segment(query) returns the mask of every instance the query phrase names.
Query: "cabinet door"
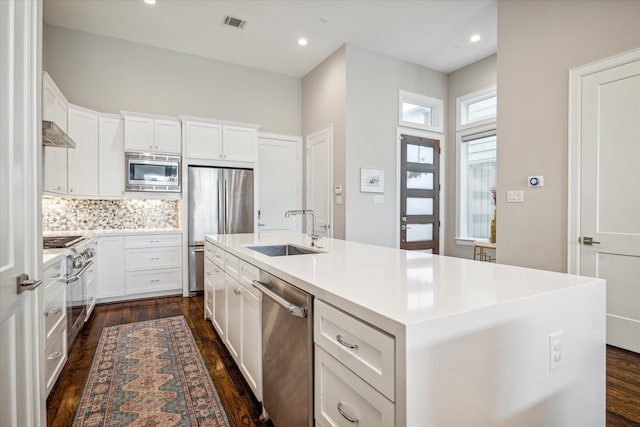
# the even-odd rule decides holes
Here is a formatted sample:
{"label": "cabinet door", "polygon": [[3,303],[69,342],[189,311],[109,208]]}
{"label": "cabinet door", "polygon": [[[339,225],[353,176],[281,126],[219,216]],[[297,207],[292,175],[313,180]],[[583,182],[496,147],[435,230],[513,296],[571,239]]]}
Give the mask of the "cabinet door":
{"label": "cabinet door", "polygon": [[242,318],[241,333],[242,339],[240,368],[243,373],[246,380],[256,396],[257,400],[262,401],[262,381],[261,362],[262,358],[261,329],[261,300],[245,288],[241,294],[242,300]]}
{"label": "cabinet door", "polygon": [[99,193],[101,197],[124,197],[125,179],[124,136],[124,125],[122,119],[101,117],[99,121]]}
{"label": "cabinet door", "polygon": [[53,122],[62,130],[66,133],[67,131],[67,120],[68,102],[62,93],[47,73],[43,73],[42,100],[43,105],[42,118],[44,120]]}
{"label": "cabinet door", "polygon": [[205,257],[204,262],[204,318],[213,320],[214,306],[214,271],[217,267],[213,263],[211,260]]}
{"label": "cabinet door", "polygon": [[225,287],[227,298],[227,333],[225,342],[229,351],[238,364],[241,346],[241,329],[242,315],[241,311],[242,291],[241,285],[235,280],[227,275],[225,275]]}
{"label": "cabinet door", "polygon": [[68,130],[68,134],[76,143],[76,148],[68,150],[68,194],[72,196],[98,196],[99,170],[98,127],[98,115],[93,113],[69,107]]}
{"label": "cabinet door", "polygon": [[132,116],[125,116],[124,121],[124,137],[125,151],[134,151],[151,152],[155,150],[154,141],[154,119],[152,118]]}
{"label": "cabinet door", "polygon": [[45,146],[43,153],[44,174],[43,175],[43,192],[66,195],[68,191],[67,170],[67,148]]}
{"label": "cabinet door", "polygon": [[125,296],[126,292],[125,283],[125,267],[124,244],[124,237],[120,236],[110,236],[108,237],[100,237],[98,241],[97,253],[98,265],[97,299],[120,297]]}
{"label": "cabinet door", "polygon": [[255,129],[224,125],[223,130],[223,159],[227,160],[251,162],[255,162],[256,154],[257,136],[257,132]]}
{"label": "cabinet door", "polygon": [[222,340],[224,340],[226,336],[226,297],[225,274],[223,270],[218,266],[214,266],[213,271],[214,306],[213,315],[213,324]]}
{"label": "cabinet door", "polygon": [[156,119],[154,122],[154,139],[155,151],[160,153],[181,154],[181,131],[180,122],[176,121]]}
{"label": "cabinet door", "polygon": [[93,310],[95,306],[97,293],[96,285],[97,283],[96,267],[94,263],[87,271],[85,277],[85,292],[86,304],[88,308],[86,314],[85,321],[88,321]]}
{"label": "cabinet door", "polygon": [[186,157],[190,158],[199,159],[219,160],[222,159],[222,125],[187,121],[185,124],[185,145]]}

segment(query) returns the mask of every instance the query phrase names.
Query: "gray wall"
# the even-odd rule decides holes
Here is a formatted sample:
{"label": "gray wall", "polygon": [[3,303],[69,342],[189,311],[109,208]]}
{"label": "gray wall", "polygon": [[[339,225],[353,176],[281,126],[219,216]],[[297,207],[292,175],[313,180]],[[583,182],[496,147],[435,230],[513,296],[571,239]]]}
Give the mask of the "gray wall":
{"label": "gray wall", "polygon": [[449,119],[446,129],[447,135],[445,158],[446,158],[445,179],[445,202],[446,210],[444,222],[445,226],[445,255],[468,258],[473,258],[473,246],[458,245],[455,240],[456,234],[456,216],[457,196],[456,192],[457,178],[456,155],[457,151],[456,130],[456,99],[468,94],[493,87],[495,88],[497,83],[497,54],[489,57],[449,74],[449,87],[447,112]]}
{"label": "gray wall", "polygon": [[[568,102],[568,70],[639,47],[640,45],[640,2],[623,0],[596,1],[524,0],[518,1],[500,0],[498,4],[498,125],[497,226],[497,262],[565,272],[567,268]],[[505,203],[507,190],[524,190],[524,204],[509,204]],[[544,175],[544,187],[531,190],[526,186],[527,175]]]}
{"label": "gray wall", "polygon": [[[304,137],[321,129],[333,124],[333,175],[334,185],[345,185],[345,142],[346,102],[346,46],[342,46],[302,79],[302,133]],[[337,205],[333,196],[333,238],[345,239],[345,204]],[[343,189],[343,199],[348,203],[349,193]],[[306,178],[303,172],[303,183]],[[306,155],[302,158],[306,161]]]}
{"label": "gray wall", "polygon": [[43,39],[43,69],[49,73],[70,102],[102,112],[117,113],[124,110],[175,116],[180,114],[262,124],[261,131],[300,135],[301,98],[300,79],[210,59],[142,45],[121,40],[53,26],[45,25]]}
{"label": "gray wall", "polygon": [[[393,58],[373,53],[348,45],[347,50],[347,86],[346,169],[346,239],[350,240],[393,247],[399,245],[395,238],[399,214],[396,210],[396,200],[399,184],[396,178],[396,162],[399,90],[404,90],[444,100],[446,109],[447,83],[447,75],[430,69]],[[360,193],[360,171],[361,167],[384,170],[384,204],[374,204],[374,193]]]}

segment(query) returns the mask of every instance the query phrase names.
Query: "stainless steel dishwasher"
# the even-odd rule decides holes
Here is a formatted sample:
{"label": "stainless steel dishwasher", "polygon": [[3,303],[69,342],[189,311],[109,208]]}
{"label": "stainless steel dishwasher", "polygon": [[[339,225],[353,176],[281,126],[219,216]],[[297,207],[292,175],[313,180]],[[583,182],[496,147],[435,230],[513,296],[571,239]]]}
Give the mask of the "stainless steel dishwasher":
{"label": "stainless steel dishwasher", "polygon": [[313,329],[312,300],[313,296],[282,280],[265,272],[261,272],[259,281],[254,281],[253,285],[262,292],[262,361],[263,383],[263,407],[276,427],[290,427],[313,426]]}

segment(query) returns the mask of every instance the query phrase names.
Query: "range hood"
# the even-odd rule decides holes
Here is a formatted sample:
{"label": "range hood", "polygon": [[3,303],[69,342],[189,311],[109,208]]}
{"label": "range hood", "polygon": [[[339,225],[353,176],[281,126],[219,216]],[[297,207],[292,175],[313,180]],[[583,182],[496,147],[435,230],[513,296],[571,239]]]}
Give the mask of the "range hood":
{"label": "range hood", "polygon": [[43,146],[48,146],[64,148],[76,148],[76,143],[61,129],[57,125],[51,121],[42,120],[42,138]]}

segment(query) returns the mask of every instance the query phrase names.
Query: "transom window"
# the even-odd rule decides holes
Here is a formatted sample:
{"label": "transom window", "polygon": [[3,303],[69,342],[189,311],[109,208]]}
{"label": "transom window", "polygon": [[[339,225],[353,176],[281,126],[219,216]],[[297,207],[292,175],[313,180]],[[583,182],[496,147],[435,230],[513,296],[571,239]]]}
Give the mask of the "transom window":
{"label": "transom window", "polygon": [[443,122],[442,120],[443,100],[401,90],[399,92],[399,122],[400,126],[411,127],[438,132],[442,132]]}
{"label": "transom window", "polygon": [[458,98],[457,102],[458,118],[458,130],[489,123],[495,122],[497,111],[497,95],[495,90],[491,90],[479,93],[477,92]]}

